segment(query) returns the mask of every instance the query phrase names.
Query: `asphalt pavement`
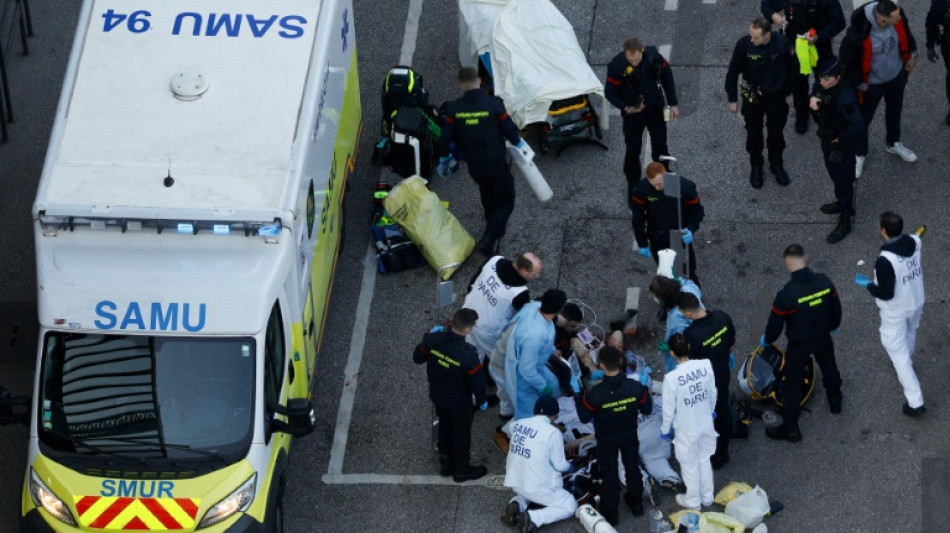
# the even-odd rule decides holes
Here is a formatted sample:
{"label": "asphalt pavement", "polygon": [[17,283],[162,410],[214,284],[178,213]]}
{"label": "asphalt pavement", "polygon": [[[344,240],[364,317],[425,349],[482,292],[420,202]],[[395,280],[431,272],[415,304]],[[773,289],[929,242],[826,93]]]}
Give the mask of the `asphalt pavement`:
{"label": "asphalt pavement", "polygon": [[[743,126],[727,111],[723,81],[733,46],[757,14],[758,2],[734,0],[698,1],[556,0],[599,77],[625,37],[638,36],[647,44],[667,45],[680,99],[681,117],[669,126],[669,146],[679,161],[674,169],[696,182],[707,214],[695,241],[706,307],[729,312],[738,328],[736,355],[740,360],[755,347],[775,293],[787,279],[780,254],[793,241],[803,244],[815,270],[827,273],[837,285],[846,316],[835,339],[844,386],[844,413],[831,416],[819,384],[800,421],[805,440],[798,444],[769,441],[757,420],[747,440],[733,441],[730,464],[715,474],[717,489],[734,480],[760,485],[786,508],[766,520],[771,532],[947,531],[943,517],[950,495],[950,415],[943,386],[950,364],[940,353],[948,341],[948,283],[942,257],[950,251],[947,210],[950,127],[945,125],[944,66],[921,59],[906,90],[902,141],[921,157],[910,164],[884,152],[883,109],[874,120],[866,169],[857,186],[857,216],[853,233],[836,246],[823,242],[836,220],[817,209],[833,197],[813,127],[802,137],[786,126],[786,166],[793,182],[782,188],[768,175],[761,191],[750,188]],[[437,476],[437,458],[429,444],[430,411],[423,368],[410,363],[413,346],[435,321],[436,275],[428,267],[386,276],[374,275],[367,251],[372,191],[381,170],[369,161],[380,121],[379,90],[385,71],[410,55],[412,67],[424,75],[433,103],[456,97],[458,11],[449,0],[355,0],[354,24],[359,56],[364,126],[360,152],[346,199],[346,236],[319,360],[315,402],[320,416],[316,433],[295,443],[287,499],[286,531],[506,531],[498,519],[510,493],[475,483],[459,486]],[[604,140],[611,150],[582,145],[536,160],[555,193],[553,201],[541,205],[518,177],[518,200],[501,250],[508,255],[532,250],[543,260],[544,274],[530,285],[533,294],[555,286],[590,305],[602,325],[622,311],[627,287],[646,287],[656,267],[634,253],[622,169],[624,149],[619,116],[613,116]],[[17,122],[10,125],[10,142],[0,145],[0,180],[7,188],[0,201],[6,231],[0,233],[0,382],[15,393],[29,394],[35,356],[35,271],[30,213],[75,26],[78,2],[31,0],[35,32],[28,57],[4,43]],[[878,337],[876,306],[867,291],[850,282],[858,271],[870,275],[880,242],[876,229],[878,214],[886,209],[902,214],[909,229],[926,223],[923,253],[927,298],[915,359],[928,410],[919,420],[901,415],[902,392]],[[26,428],[0,427],[0,532],[15,531],[26,458]],[[430,186],[477,239],[484,227],[476,188],[464,171],[446,181],[435,176]],[[471,448],[495,476],[504,473],[504,458],[488,443],[498,412],[477,414]],[[655,305],[642,297],[637,345],[655,367]],[[926,0],[901,0],[922,52]],[[455,275],[458,303],[481,258],[473,255]],[[646,530],[647,522],[622,507],[619,531]],[[414,47],[404,45],[409,11],[422,4]],[[578,530],[574,520],[543,528],[553,532]],[[669,492],[661,506],[665,513],[676,509]],[[852,0],[842,0],[847,16]]]}

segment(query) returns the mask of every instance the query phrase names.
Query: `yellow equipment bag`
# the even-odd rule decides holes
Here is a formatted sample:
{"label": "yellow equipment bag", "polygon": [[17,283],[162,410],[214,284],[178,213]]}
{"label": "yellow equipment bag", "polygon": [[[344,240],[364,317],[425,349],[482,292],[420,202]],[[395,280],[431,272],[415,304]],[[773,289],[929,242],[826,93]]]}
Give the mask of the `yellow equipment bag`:
{"label": "yellow equipment bag", "polygon": [[748,484],[743,482],[733,481],[728,484],[724,487],[715,495],[714,502],[725,507],[730,502],[737,498],[741,494],[747,492],[752,491],[753,487]]}
{"label": "yellow equipment bag", "polygon": [[742,522],[732,517],[720,512],[704,512],[700,518],[699,533],[745,533],[745,527]]}
{"label": "yellow equipment bag", "polygon": [[[392,189],[382,203],[386,210],[419,248],[430,266],[437,271],[445,265],[464,262],[474,249],[475,241],[457,219],[442,204],[437,195],[426,187],[426,183],[420,176],[412,176],[401,181]],[[442,276],[443,280],[448,280],[457,269],[453,268],[444,270]]]}

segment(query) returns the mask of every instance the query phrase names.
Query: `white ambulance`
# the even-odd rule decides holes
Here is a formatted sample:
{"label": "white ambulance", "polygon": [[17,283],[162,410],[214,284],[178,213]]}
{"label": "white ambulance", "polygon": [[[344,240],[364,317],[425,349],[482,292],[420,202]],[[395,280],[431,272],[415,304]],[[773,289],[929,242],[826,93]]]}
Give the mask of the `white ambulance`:
{"label": "white ambulance", "polygon": [[29,454],[22,496],[23,531],[173,530],[281,532],[290,437],[312,432],[314,421],[311,388],[340,241],[344,187],[355,160],[362,125],[352,0],[85,0],[34,206],[40,336],[30,426]]}

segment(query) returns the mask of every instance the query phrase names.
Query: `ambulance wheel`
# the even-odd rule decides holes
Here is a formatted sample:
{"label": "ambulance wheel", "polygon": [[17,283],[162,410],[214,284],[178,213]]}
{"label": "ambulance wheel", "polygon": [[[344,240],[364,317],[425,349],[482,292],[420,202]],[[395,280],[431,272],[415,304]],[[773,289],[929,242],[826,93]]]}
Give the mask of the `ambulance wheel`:
{"label": "ambulance wheel", "polygon": [[286,478],[282,476],[277,487],[277,494],[269,513],[269,517],[265,523],[265,531],[268,533],[284,533],[284,504],[283,500],[284,494],[284,490],[286,483]]}

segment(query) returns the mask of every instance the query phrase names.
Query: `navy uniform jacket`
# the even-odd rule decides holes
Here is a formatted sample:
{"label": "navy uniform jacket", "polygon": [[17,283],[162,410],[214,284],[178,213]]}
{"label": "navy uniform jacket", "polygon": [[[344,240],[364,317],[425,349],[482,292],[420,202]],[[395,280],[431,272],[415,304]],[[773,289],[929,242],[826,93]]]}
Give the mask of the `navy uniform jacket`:
{"label": "navy uniform jacket", "polygon": [[647,416],[652,413],[653,405],[652,399],[647,389],[636,380],[627,378],[622,371],[619,375],[606,377],[585,395],[575,394],[575,402],[579,419],[583,423],[588,423],[593,419],[597,440],[604,443],[618,443],[624,441],[637,440],[637,426],[639,413]]}
{"label": "navy uniform jacket", "polygon": [[813,92],[814,96],[828,95],[832,101],[826,110],[824,104],[820,105],[815,118],[818,125],[818,135],[825,141],[837,140],[836,147],[843,150],[855,148],[858,141],[864,133],[865,124],[860,109],[855,91],[842,77],[837,85],[827,90],[823,89],[817,81],[814,85]]}
{"label": "navy uniform jacket", "polygon": [[777,340],[784,326],[789,341],[808,341],[820,339],[839,327],[842,316],[842,309],[838,294],[832,282],[824,274],[816,273],[806,267],[791,273],[791,279],[778,293],[773,303],[765,334],[765,343],[772,343]]}
{"label": "navy uniform jacket", "polygon": [[[662,242],[667,239],[670,230],[678,229],[677,200],[654,189],[647,179],[641,179],[632,196],[632,222],[634,234],[639,247],[648,247],[648,239]],[[695,234],[704,216],[704,208],[700,202],[699,195],[693,182],[681,176],[680,181],[683,223],[685,227]]]}
{"label": "navy uniform jacket", "polygon": [[793,38],[806,33],[811,29],[816,29],[818,43],[830,42],[835,36],[845,29],[846,21],[839,0],[761,0],[761,11],[764,17],[771,21],[773,13],[784,11],[786,20],[788,24],[785,33],[788,37]]}
{"label": "navy uniform jacket", "polygon": [[474,393],[476,405],[481,405],[487,401],[485,369],[480,362],[475,348],[466,342],[464,337],[449,330],[425,334],[413,354],[413,361],[418,364],[427,363],[427,372],[430,399],[436,406],[447,409],[461,409],[472,405],[472,397]]}
{"label": "navy uniform jacket", "polygon": [[[936,44],[946,45],[950,44],[950,11],[948,11],[948,4],[946,0],[932,0],[930,8],[926,16],[925,22],[926,38],[926,48],[934,48]],[[943,26],[943,32],[941,37],[940,26]]]}
{"label": "navy uniform jacket", "polygon": [[705,317],[694,321],[683,332],[690,346],[690,359],[709,359],[714,373],[717,388],[721,394],[728,394],[728,385],[730,378],[729,362],[732,347],[735,343],[736,331],[731,317],[723,311],[708,311]]}
{"label": "navy uniform jacket", "polygon": [[792,48],[789,39],[780,33],[772,32],[768,43],[761,46],[754,45],[749,35],[744,36],[737,41],[730,61],[725,82],[725,89],[729,102],[738,102],[737,82],[740,74],[747,83],[759,90],[762,95],[787,95],[789,74],[797,71],[797,61],[792,54]]}
{"label": "navy uniform jacket", "polygon": [[484,90],[477,88],[465,92],[462,97],[445,105],[441,111],[443,116],[441,155],[446,156],[450,154],[449,144],[453,140],[461,151],[464,159],[470,164],[486,163],[506,158],[505,138],[513,145],[517,145],[521,139],[520,132],[510,118],[501,100],[488,94]]}
{"label": "navy uniform jacket", "polygon": [[646,46],[641,63],[636,68],[629,64],[623,51],[617,55],[608,63],[605,87],[605,96],[610,103],[622,111],[626,107],[635,105],[640,95],[643,96],[646,107],[659,108],[664,106],[664,94],[670,106],[678,105],[674,81],[670,65],[654,46]]}

